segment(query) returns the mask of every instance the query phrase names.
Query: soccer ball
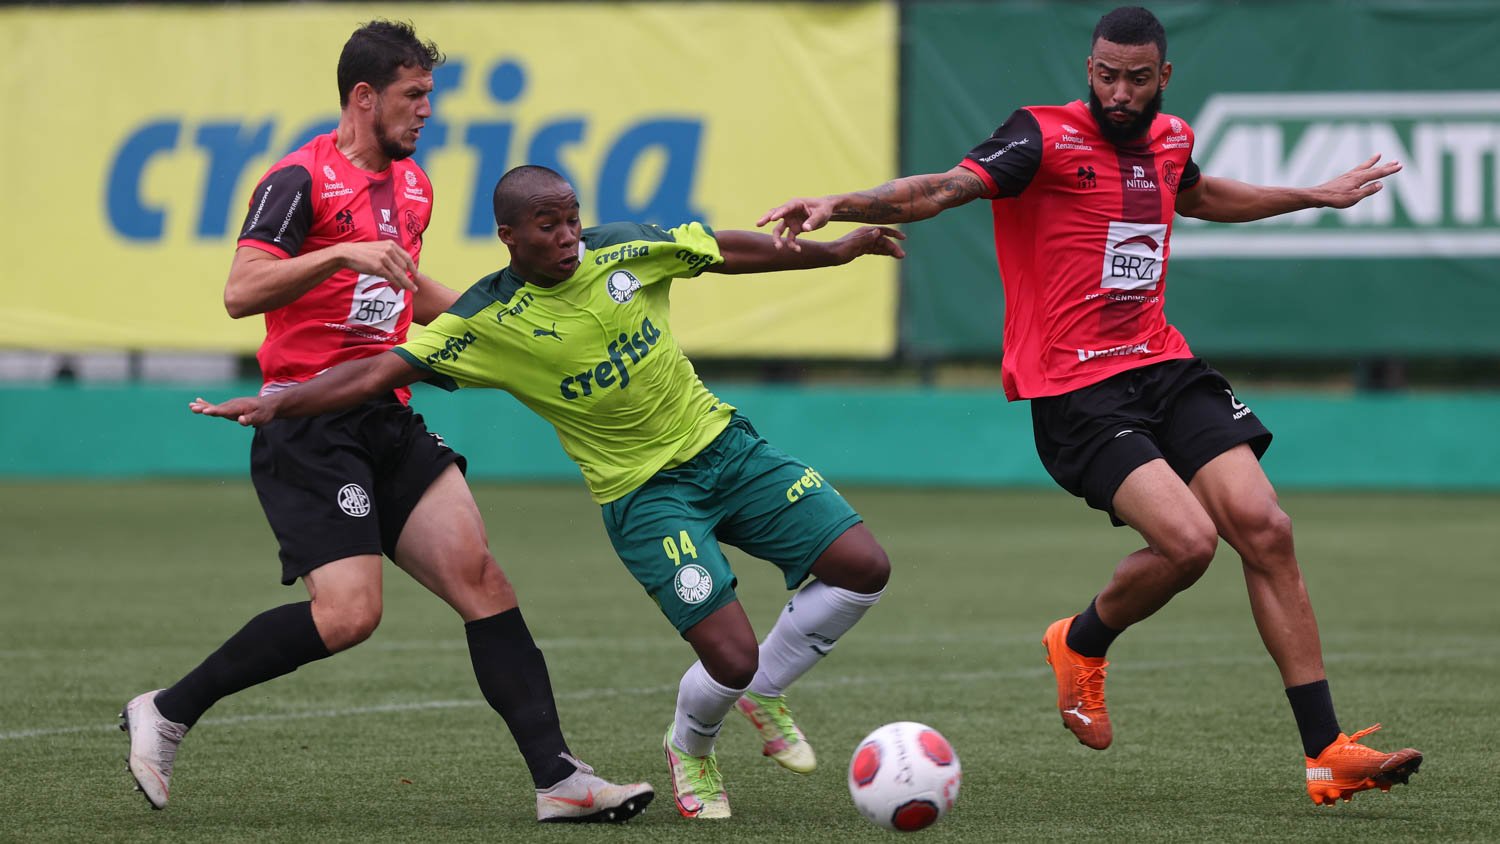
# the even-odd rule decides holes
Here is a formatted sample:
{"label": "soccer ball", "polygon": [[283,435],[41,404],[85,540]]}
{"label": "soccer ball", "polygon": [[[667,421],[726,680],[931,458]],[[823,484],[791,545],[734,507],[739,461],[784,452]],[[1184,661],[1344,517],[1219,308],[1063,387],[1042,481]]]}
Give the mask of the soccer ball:
{"label": "soccer ball", "polygon": [[937,822],[954,805],[961,781],[961,763],[949,742],[931,727],[915,722],[894,722],[875,729],[857,747],[849,765],[848,784],[856,809],[869,820],[888,829],[906,832],[921,830]]}

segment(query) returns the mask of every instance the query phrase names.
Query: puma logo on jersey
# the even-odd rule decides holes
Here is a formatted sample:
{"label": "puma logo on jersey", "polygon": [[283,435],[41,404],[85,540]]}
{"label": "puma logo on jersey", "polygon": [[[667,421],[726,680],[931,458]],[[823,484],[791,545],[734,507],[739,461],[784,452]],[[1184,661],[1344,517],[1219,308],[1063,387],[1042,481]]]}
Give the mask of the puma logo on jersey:
{"label": "puma logo on jersey", "polygon": [[550,336],[561,342],[562,339],[555,329],[556,323],[552,322],[552,329],[533,329],[533,337],[539,337]]}

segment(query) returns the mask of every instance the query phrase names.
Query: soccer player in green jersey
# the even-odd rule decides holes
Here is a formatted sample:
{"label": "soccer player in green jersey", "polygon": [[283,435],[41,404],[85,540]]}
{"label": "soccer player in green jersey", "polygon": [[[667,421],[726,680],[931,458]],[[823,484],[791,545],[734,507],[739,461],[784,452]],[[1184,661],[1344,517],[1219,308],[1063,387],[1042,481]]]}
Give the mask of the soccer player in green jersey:
{"label": "soccer player in green jersey", "polygon": [[[713,748],[722,720],[736,708],[761,732],[765,753],[792,771],[810,773],[816,756],[786,706],[784,690],[819,661],[879,598],[889,577],[889,560],[859,516],[818,471],[768,444],[742,415],[707,390],[672,336],[668,298],[672,280],[708,272],[745,273],[839,265],[865,254],[904,257],[895,229],[865,226],[829,243],[802,242],[802,251],[778,249],[772,237],[752,232],[711,230],[697,221],[673,228],[621,223],[581,229],[577,196],[566,180],[546,167],[522,166],[507,173],[495,187],[494,206],[499,238],[510,251],[511,265],[481,279],[419,337],[385,353],[336,366],[311,381],[273,394],[212,404],[198,398],[192,410],[252,425],[335,410],[423,379],[448,389],[473,386],[505,389],[553,425],[566,452],[580,467],[620,559],[699,656],[680,681],[675,717],[663,740],[679,813],[690,818],[729,817],[730,810]],[[777,566],[796,592],[760,644],[734,592],[735,578],[719,545],[722,540]]]}

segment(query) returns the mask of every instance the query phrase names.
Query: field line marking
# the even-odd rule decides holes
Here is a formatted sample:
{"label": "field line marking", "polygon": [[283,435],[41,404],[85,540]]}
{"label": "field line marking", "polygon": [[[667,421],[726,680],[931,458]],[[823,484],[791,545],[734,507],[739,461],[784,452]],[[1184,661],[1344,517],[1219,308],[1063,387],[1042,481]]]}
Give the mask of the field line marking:
{"label": "field line marking", "polygon": [[[427,701],[203,718],[199,723],[209,725],[228,725],[487,707],[483,698],[469,700],[447,700]],[[1211,665],[1228,666],[1270,664],[1266,654],[1250,654],[1170,660],[1146,660],[1131,662],[1125,668],[1130,671],[1171,671]],[[1044,665],[1019,669],[955,672],[908,676],[926,682],[945,682],[1016,679],[1051,676],[1052,670]],[[567,701],[667,693],[677,690],[678,684],[674,682],[648,687],[602,687],[557,693],[556,700]],[[23,729],[0,732],[0,742],[52,736],[118,730],[118,724]],[[889,678],[864,673],[823,678],[813,677],[799,681],[798,688],[832,688],[886,683]],[[1325,654],[1325,662],[1342,662],[1430,656],[1428,651],[1405,652],[1354,652]]]}

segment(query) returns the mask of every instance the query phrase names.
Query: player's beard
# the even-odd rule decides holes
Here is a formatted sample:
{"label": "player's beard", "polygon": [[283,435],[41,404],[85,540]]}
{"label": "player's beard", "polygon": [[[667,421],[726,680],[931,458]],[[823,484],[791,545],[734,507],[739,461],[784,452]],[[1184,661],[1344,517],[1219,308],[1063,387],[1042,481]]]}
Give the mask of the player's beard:
{"label": "player's beard", "polygon": [[[1161,110],[1163,101],[1163,90],[1159,89],[1157,93],[1140,112],[1124,107],[1105,108],[1090,85],[1089,96],[1089,108],[1101,132],[1107,141],[1116,145],[1137,145]],[[1117,112],[1132,115],[1132,119],[1124,124],[1118,124],[1108,118],[1107,114]]]}
{"label": "player's beard", "polygon": [[392,161],[398,161],[406,159],[415,152],[415,146],[408,147],[401,144],[396,138],[389,135],[383,127],[377,127],[376,138],[381,150],[382,154]]}
{"label": "player's beard", "polygon": [[402,144],[397,137],[390,136],[384,124],[382,110],[377,100],[374,112],[374,120],[376,140],[383,155],[391,161],[399,161],[410,157],[415,151],[415,145],[408,147]]}

